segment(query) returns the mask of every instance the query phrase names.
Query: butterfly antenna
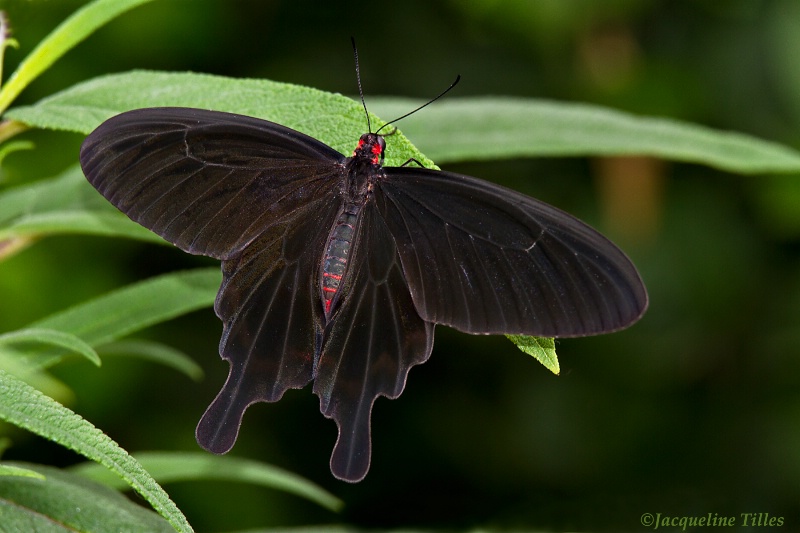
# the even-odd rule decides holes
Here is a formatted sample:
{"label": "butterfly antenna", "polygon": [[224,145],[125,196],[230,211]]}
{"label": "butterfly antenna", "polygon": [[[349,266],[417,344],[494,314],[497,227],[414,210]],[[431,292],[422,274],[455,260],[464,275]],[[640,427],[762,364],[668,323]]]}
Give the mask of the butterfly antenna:
{"label": "butterfly antenna", "polygon": [[353,49],[355,63],[355,67],[357,79],[357,83],[360,97],[362,105],[364,109],[368,125],[368,132],[372,133],[371,132],[371,126],[369,114],[365,103],[361,80],[360,75],[360,71],[357,48],[354,37],[351,36],[351,41]]}
{"label": "butterfly antenna", "polygon": [[[411,111],[395,119],[386,123],[375,132],[378,133],[387,126],[403,119],[431,104],[442,97],[451,90],[459,83],[460,79],[460,75],[459,74],[451,85],[435,97],[422,105]],[[363,102],[363,95],[362,100]]]}

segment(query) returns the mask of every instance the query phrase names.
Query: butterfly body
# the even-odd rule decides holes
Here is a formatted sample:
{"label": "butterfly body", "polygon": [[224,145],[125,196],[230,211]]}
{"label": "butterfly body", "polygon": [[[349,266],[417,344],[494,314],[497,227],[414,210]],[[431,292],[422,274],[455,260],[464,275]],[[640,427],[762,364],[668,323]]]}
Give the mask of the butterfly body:
{"label": "butterfly body", "polygon": [[357,204],[350,204],[345,206],[338,218],[330,234],[323,258],[321,273],[321,292],[326,319],[329,321],[335,308],[334,304],[342,281],[345,276],[351,248],[358,221],[358,216],[361,206]]}
{"label": "butterfly body", "polygon": [[246,408],[256,402],[275,402],[290,388],[302,388],[312,381],[324,415],[335,420],[340,431],[331,459],[331,469],[338,478],[356,482],[365,476],[370,464],[370,416],[377,396],[396,398],[402,392],[409,369],[430,357],[435,323],[475,334],[505,333],[555,337],[583,336],[619,330],[637,321],[647,306],[647,295],[636,269],[622,252],[598,232],[564,212],[515,191],[473,177],[412,166],[382,167],[385,141],[378,133],[363,134],[350,158],[304,134],[272,122],[234,114],[185,108],[151,108],[127,112],[107,120],[86,139],[81,150],[81,165],[90,183],[125,214],[187,252],[221,259],[223,279],[214,308],[224,325],[219,354],[230,363],[229,378],[198,424],[196,435],[201,446],[215,453],[225,453],[234,445]]}
{"label": "butterfly body", "polygon": [[345,161],[344,167],[343,206],[330,233],[321,265],[321,280],[320,285],[326,321],[330,321],[339,292],[339,287],[347,273],[347,267],[353,242],[357,232],[360,219],[359,215],[366,202],[370,200],[370,196],[375,180],[379,178],[385,150],[385,141],[377,134],[370,133],[362,135],[352,156]]}

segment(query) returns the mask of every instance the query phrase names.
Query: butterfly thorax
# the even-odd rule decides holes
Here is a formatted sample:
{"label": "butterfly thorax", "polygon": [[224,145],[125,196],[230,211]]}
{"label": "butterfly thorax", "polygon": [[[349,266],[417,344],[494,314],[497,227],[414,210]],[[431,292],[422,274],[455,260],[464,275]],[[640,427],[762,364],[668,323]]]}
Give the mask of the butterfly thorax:
{"label": "butterfly thorax", "polygon": [[353,159],[362,159],[370,161],[374,165],[382,165],[385,151],[385,141],[381,135],[374,133],[366,133],[361,136],[355,149],[353,155]]}
{"label": "butterfly thorax", "polygon": [[368,133],[361,136],[351,158],[347,158],[346,166],[347,178],[346,203],[354,203],[364,205],[371,189],[373,179],[380,171],[384,156],[385,148],[385,141],[379,134]]}

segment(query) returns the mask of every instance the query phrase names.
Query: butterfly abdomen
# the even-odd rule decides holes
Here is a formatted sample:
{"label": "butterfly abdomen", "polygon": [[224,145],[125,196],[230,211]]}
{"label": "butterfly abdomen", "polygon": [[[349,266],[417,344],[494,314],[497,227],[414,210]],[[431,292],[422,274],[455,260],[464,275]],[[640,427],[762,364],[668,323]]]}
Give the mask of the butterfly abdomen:
{"label": "butterfly abdomen", "polygon": [[344,278],[347,272],[347,266],[350,255],[361,206],[356,204],[346,204],[343,210],[339,215],[329,235],[322,260],[320,281],[321,295],[326,318],[330,318]]}

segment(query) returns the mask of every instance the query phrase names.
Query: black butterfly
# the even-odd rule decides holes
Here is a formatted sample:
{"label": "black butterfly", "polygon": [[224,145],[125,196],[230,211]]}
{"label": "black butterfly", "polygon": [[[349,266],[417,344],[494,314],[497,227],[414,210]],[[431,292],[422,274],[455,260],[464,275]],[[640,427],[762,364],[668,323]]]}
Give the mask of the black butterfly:
{"label": "black butterfly", "polygon": [[647,306],[646,290],[635,268],[623,252],[595,230],[570,215],[521,193],[472,177],[414,166],[381,167],[386,143],[376,132],[362,135],[351,158],[306,135],[269,121],[227,113],[185,108],[148,108],[123,113],[104,122],[82,144],[80,161],[88,181],[123,213],[187,252],[221,259],[224,278],[214,306],[224,325],[219,353],[231,364],[227,381],[200,421],[196,433],[199,444],[213,453],[225,453],[234,445],[245,409],[254,402],[279,400],[287,389],[303,387],[313,380],[323,415],[335,419],[340,432],[329,464],[335,477],[348,481],[362,480],[370,466],[370,412],[377,396],[399,397],[410,368],[427,360],[432,350],[434,324],[443,324],[471,334],[518,334],[551,337],[584,336],[620,330],[637,321]]}

